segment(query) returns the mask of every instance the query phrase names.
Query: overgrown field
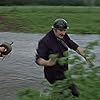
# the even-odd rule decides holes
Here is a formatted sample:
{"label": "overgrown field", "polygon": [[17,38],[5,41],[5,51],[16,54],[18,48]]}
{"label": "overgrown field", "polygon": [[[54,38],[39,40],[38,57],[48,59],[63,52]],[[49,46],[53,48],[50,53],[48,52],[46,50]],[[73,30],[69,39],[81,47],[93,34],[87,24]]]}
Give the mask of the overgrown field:
{"label": "overgrown field", "polygon": [[100,23],[100,7],[76,7],[58,6],[0,6],[0,31],[4,31],[19,32],[26,32],[39,33],[43,33],[47,32],[51,28],[53,21],[57,18],[63,18],[67,20],[70,28],[68,29],[69,33],[100,33],[100,27],[99,29]]}

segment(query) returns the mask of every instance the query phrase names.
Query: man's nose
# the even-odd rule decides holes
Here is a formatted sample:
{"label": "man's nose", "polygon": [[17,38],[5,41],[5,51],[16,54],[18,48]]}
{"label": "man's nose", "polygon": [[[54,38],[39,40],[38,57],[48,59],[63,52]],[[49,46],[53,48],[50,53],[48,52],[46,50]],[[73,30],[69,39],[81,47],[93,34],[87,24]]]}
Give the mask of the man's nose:
{"label": "man's nose", "polygon": [[65,31],[62,31],[61,34],[65,35]]}

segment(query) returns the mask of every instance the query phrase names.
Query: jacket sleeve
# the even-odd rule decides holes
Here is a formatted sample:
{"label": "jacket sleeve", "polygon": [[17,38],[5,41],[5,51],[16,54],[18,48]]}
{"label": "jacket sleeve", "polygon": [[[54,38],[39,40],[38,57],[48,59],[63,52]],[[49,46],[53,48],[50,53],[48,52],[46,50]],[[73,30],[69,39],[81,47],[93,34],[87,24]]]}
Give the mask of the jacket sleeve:
{"label": "jacket sleeve", "polygon": [[72,40],[70,38],[67,34],[65,38],[66,40],[65,39],[67,46],[71,49],[75,50],[76,52],[76,49],[80,46]]}
{"label": "jacket sleeve", "polygon": [[36,56],[37,54],[37,58],[41,58],[40,57],[44,59],[48,59],[48,48],[45,41],[41,40],[40,40],[38,44],[37,52]]}

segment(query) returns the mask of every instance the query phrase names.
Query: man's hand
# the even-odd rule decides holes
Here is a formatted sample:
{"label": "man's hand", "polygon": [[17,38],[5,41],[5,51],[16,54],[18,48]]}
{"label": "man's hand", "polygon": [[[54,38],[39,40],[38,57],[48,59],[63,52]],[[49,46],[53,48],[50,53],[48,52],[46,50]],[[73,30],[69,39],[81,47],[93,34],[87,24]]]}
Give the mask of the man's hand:
{"label": "man's hand", "polygon": [[37,63],[42,66],[52,66],[56,64],[56,58],[55,60],[50,58],[49,60],[46,60],[42,58],[38,58],[40,59],[37,59]]}
{"label": "man's hand", "polygon": [[93,64],[90,57],[87,56],[84,52],[83,48],[78,47],[76,51],[78,54],[79,54],[85,59],[88,64],[93,65]]}
{"label": "man's hand", "polygon": [[50,58],[47,62],[47,64],[45,65],[50,66],[54,66],[56,63],[56,58],[55,60]]}
{"label": "man's hand", "polygon": [[90,57],[84,57],[86,61],[88,64],[93,66],[94,65],[93,62],[92,62]]}
{"label": "man's hand", "polygon": [[4,47],[0,47],[0,57],[1,57],[5,56],[1,53],[6,52],[7,49]]}
{"label": "man's hand", "polygon": [[76,52],[82,56],[84,55],[84,49],[80,47],[78,47],[76,51]]}

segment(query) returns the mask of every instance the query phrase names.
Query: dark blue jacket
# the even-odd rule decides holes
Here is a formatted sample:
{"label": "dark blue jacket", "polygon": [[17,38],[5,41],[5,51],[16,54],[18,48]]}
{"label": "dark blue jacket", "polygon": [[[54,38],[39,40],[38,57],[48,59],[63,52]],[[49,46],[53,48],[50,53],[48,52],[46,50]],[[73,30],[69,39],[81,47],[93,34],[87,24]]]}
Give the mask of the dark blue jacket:
{"label": "dark blue jacket", "polygon": [[[63,56],[63,52],[69,49],[67,48],[69,47],[71,49],[76,50],[78,46],[78,44],[77,44],[71,40],[67,34],[66,33],[63,39],[63,40],[67,45],[68,47],[66,47],[59,41],[58,40],[53,31],[52,29],[51,31],[46,34],[39,42],[37,50],[37,59],[40,57],[46,59],[44,60],[48,60],[49,59],[49,55],[52,54],[58,54],[60,58],[61,57]],[[52,80],[55,80],[53,81],[60,79],[62,79],[64,76],[64,71],[68,70],[68,64],[62,66],[58,64],[55,65],[51,67],[47,67],[49,66],[44,67],[44,70],[45,76],[50,83],[52,83]]]}

